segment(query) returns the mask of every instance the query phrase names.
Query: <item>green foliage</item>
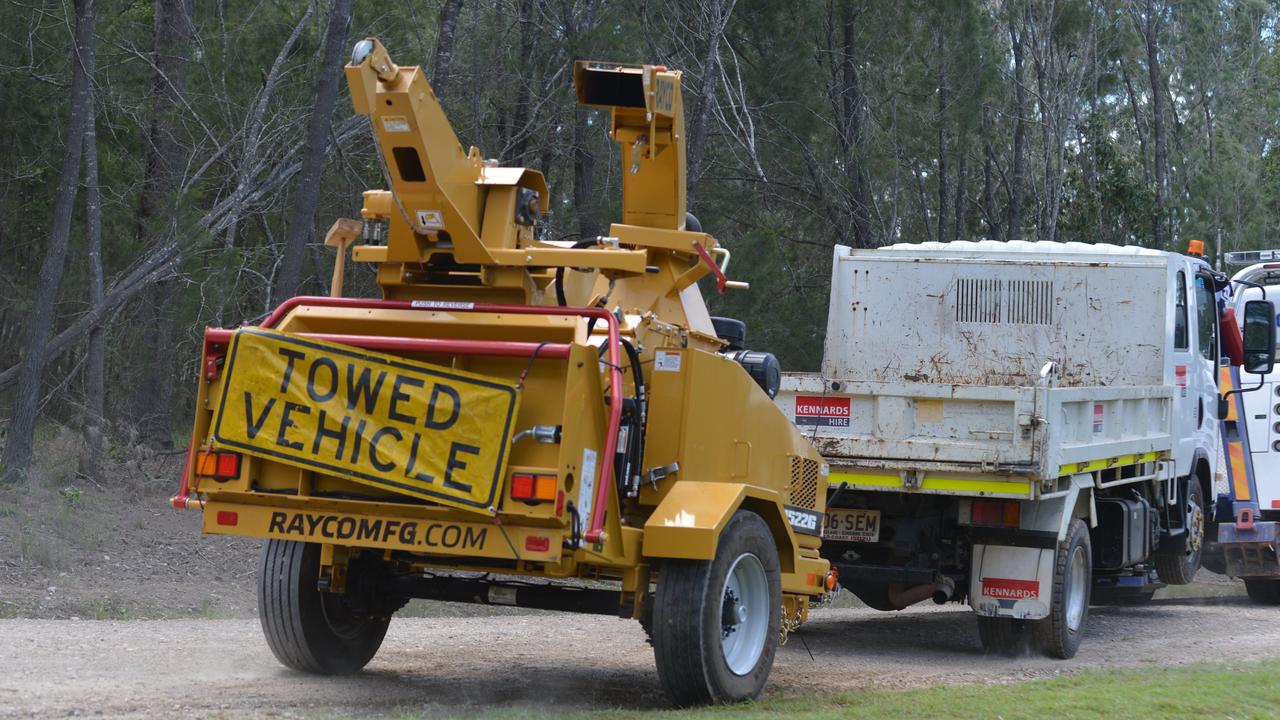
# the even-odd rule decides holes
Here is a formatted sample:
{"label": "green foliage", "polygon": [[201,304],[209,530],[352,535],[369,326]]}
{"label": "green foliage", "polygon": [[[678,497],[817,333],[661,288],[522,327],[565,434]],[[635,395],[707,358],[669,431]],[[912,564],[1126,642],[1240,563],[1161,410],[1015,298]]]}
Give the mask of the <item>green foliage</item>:
{"label": "green foliage", "polygon": [[[714,312],[746,319],[754,346],[776,352],[789,369],[813,369],[821,357],[831,245],[1006,237],[1011,212],[1028,238],[1150,244],[1155,222],[1168,227],[1172,250],[1199,236],[1225,250],[1270,246],[1280,214],[1278,9],[1264,0],[1155,2],[1162,86],[1150,87],[1143,4],[1119,0],[880,2],[862,0],[736,1],[719,46],[710,48],[712,2],[612,4],[600,0],[464,2],[457,21],[445,104],[463,146],[478,145],[486,156],[543,170],[552,184],[551,212],[540,233],[547,238],[574,237],[583,217],[603,230],[617,216],[621,168],[602,113],[588,113],[586,141],[574,146],[576,107],[568,69],[574,57],[657,62],[684,70],[687,117],[708,106],[707,146],[691,184],[692,210],[734,253],[731,275],[753,286],[709,301]],[[170,295],[157,316],[147,293],[111,318],[108,355],[109,415],[118,434],[137,422],[148,379],[161,371],[177,376],[178,407],[190,407],[201,327],[255,318],[265,312],[294,201],[292,175],[254,191],[231,223],[210,228],[209,216],[242,186],[252,186],[301,156],[329,3],[249,2],[196,3],[180,102],[165,110],[185,159],[174,216],[162,215],[148,228],[139,210],[149,159],[149,130],[157,109],[152,46],[156,4],[104,0],[98,10],[97,132],[104,201],[104,258],[109,284],[152,252],[155,232],[172,222],[184,248]],[[0,369],[15,364],[52,215],[53,189],[66,133],[72,3],[0,6],[0,243]],[[305,270],[311,291],[324,290],[332,259],[320,236],[335,218],[357,216],[362,190],[384,186],[367,134],[359,130],[329,150]],[[378,35],[401,63],[435,69],[441,0],[428,3],[356,4],[350,39]],[[75,425],[80,409],[81,348],[47,372],[45,414]],[[57,309],[60,328],[86,310],[88,270],[82,217],[77,223]],[[1168,166],[1163,217],[1155,218],[1153,92],[1167,96]],[[1020,120],[1025,133],[1020,212],[1011,211],[1017,165],[1013,139]],[[349,269],[349,293],[377,294],[373,273],[360,266]],[[141,354],[158,322],[173,330],[167,352]],[[1013,74],[1012,40],[1024,43],[1023,74]],[[351,115],[344,91],[335,115],[335,135]],[[575,204],[575,182],[590,182],[587,203]],[[280,55],[294,27],[300,27],[296,46]],[[712,97],[701,97],[707,74],[716,79]],[[260,128],[250,120],[266,93]],[[278,83],[267,87],[278,59]]]}

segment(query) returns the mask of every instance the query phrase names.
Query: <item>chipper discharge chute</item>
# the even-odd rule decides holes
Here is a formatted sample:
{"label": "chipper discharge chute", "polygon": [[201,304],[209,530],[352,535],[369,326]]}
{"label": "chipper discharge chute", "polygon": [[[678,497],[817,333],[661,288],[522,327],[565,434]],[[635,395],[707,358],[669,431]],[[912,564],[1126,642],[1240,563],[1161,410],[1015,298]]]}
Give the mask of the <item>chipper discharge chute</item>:
{"label": "chipper discharge chute", "polygon": [[312,673],[359,671],[376,653],[393,613],[411,597],[612,614],[639,620],[651,638],[662,685],[676,704],[737,701],[760,694],[781,637],[806,617],[810,599],[825,592],[829,565],[818,556],[825,464],[771,400],[780,373],[772,355],[743,350],[741,323],[710,318],[696,281],[712,273],[723,292],[726,252],[686,214],[681,73],[660,67],[576,63],[574,73],[579,103],[611,111],[610,135],[621,148],[624,217],[603,236],[571,244],[539,240],[538,224],[550,197],[539,171],[504,167],[462,149],[420,67],[397,67],[376,39],[358,42],[346,71],[356,112],[369,116],[389,189],[365,192],[361,221],[338,221],[327,242],[376,267],[383,298],[296,297],[280,305],[257,325],[207,330],[191,449],[176,506],[202,509],[205,532],[264,537],[258,603],[267,642],[283,664]]}

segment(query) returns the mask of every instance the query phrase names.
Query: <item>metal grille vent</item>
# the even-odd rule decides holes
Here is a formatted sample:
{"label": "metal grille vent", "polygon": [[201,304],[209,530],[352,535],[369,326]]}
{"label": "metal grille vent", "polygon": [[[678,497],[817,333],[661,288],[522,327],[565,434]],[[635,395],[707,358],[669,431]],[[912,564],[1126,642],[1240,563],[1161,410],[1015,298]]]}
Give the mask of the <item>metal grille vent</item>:
{"label": "metal grille vent", "polygon": [[1048,325],[1052,323],[1053,294],[1051,281],[1018,280],[1007,282],[1006,321],[1011,323]]}
{"label": "metal grille vent", "polygon": [[1000,322],[1003,288],[1002,280],[961,278],[957,280],[956,293],[956,314],[955,318],[957,322],[996,323]]}
{"label": "metal grille vent", "polygon": [[1051,281],[1035,280],[1005,280],[981,278],[962,278],[957,280],[955,295],[955,320],[959,322],[996,324],[1000,323],[1052,325],[1053,286]]}
{"label": "metal grille vent", "polygon": [[790,504],[799,508],[816,509],[818,497],[819,464],[813,460],[792,455],[790,459],[791,467],[791,483]]}

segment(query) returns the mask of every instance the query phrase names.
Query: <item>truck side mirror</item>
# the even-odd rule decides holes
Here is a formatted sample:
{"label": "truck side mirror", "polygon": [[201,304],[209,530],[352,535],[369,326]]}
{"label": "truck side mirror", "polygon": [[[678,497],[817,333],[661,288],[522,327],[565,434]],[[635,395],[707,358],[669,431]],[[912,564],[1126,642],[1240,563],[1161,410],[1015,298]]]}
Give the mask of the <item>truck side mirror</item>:
{"label": "truck side mirror", "polygon": [[1274,304],[1266,300],[1252,300],[1245,303],[1243,326],[1244,361],[1243,370],[1253,374],[1270,374],[1275,364],[1276,314]]}

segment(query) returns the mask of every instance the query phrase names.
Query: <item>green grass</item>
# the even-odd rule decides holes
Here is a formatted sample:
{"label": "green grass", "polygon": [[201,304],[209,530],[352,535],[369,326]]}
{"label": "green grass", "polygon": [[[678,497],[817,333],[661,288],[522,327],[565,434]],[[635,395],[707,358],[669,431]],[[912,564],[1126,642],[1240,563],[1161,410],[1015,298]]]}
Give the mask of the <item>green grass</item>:
{"label": "green grass", "polygon": [[[827,694],[777,696],[744,705],[679,711],[599,710],[566,712],[562,709],[506,709],[490,712],[472,710],[458,717],[479,717],[505,720],[554,718],[560,720],[655,718],[751,718],[787,720],[831,720],[853,718],[860,720],[929,720],[965,718],[989,718],[1041,720],[1072,719],[1127,720],[1131,718],[1192,718],[1196,720],[1274,718],[1280,710],[1280,685],[1275,679],[1280,670],[1280,660],[1257,663],[1195,665],[1170,669],[1160,668],[1093,671],[1054,678],[996,685],[967,684],[903,691],[881,690]],[[409,707],[392,710],[390,717],[411,718],[422,716]]]}

